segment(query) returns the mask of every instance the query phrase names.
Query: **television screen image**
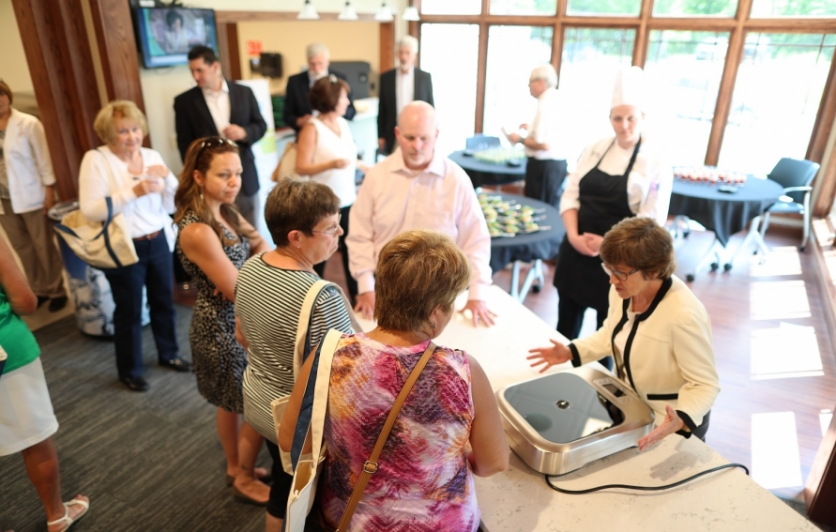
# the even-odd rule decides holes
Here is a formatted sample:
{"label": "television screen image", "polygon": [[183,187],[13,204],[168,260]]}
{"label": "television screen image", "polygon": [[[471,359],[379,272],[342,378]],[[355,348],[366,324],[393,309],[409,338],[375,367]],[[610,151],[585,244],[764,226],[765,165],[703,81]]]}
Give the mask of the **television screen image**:
{"label": "television screen image", "polygon": [[187,55],[190,49],[197,45],[207,45],[217,52],[217,41],[214,11],[210,9],[166,8],[139,8],[134,11],[137,37],[145,68],[151,68],[188,64]]}

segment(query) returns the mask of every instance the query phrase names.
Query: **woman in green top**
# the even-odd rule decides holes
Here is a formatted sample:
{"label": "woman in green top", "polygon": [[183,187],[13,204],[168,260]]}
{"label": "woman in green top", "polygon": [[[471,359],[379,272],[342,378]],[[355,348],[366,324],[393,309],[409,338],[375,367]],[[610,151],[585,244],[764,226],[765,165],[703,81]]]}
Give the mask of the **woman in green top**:
{"label": "woman in green top", "polygon": [[54,414],[39,356],[40,350],[36,340],[19,316],[33,313],[37,307],[37,298],[30,288],[23,274],[19,269],[5,240],[0,237],[0,352],[5,353],[7,360],[0,376],[0,435],[0,457],[22,452],[27,473],[37,491],[46,511],[49,532],[64,532],[84,515],[89,507],[89,498],[79,495],[67,503],[62,503],[57,451],[51,436],[57,431],[58,424]]}

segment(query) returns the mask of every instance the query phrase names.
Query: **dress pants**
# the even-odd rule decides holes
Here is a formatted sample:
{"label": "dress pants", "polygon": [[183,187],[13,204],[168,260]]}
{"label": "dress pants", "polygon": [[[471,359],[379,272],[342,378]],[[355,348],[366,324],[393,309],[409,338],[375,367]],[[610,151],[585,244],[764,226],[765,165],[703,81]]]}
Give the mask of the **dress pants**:
{"label": "dress pants", "polygon": [[[349,291],[349,296],[353,299],[357,296],[358,288],[357,282],[351,275],[349,268],[349,258],[347,246],[345,242],[349,229],[349,215],[351,206],[347,206],[340,209],[340,225],[344,233],[339,239],[338,248],[341,254],[344,271],[345,272],[346,284]],[[314,269],[321,278],[324,278],[325,265],[327,261],[314,265]]]}
{"label": "dress pants", "polygon": [[175,331],[175,314],[173,306],[173,259],[163,230],[162,231],[151,240],[135,240],[134,245],[139,259],[138,263],[126,267],[103,270],[110,284],[115,304],[114,319],[114,340],[119,378],[137,378],[143,376],[142,327],[141,323],[143,286],[147,287],[147,296],[150,307],[151,325],[160,364],[178,357],[178,347]]}
{"label": "dress pants", "polygon": [[26,276],[32,290],[37,296],[53,298],[66,296],[62,271],[63,263],[54,239],[54,232],[51,222],[41,209],[17,214],[13,212],[10,200],[2,199],[4,214],[0,215],[0,223],[7,235],[11,245],[20,258]]}
{"label": "dress pants", "polygon": [[[588,307],[574,301],[567,297],[559,297],[558,306],[558,314],[557,331],[570,340],[577,339],[580,333],[585,312]],[[601,308],[595,308],[597,321],[597,329],[600,329],[603,325],[608,312],[608,306]],[[608,356],[598,361],[603,365],[612,371],[613,364],[612,357]]]}
{"label": "dress pants", "polygon": [[530,157],[527,160],[525,179],[524,196],[543,201],[556,207],[559,206],[562,185],[567,173],[567,162],[563,160],[542,160]]}
{"label": "dress pants", "polygon": [[259,197],[258,193],[250,196],[246,196],[241,192],[236,197],[235,204],[241,216],[251,224],[255,229],[259,228],[256,222],[257,218],[264,216],[259,207]]}

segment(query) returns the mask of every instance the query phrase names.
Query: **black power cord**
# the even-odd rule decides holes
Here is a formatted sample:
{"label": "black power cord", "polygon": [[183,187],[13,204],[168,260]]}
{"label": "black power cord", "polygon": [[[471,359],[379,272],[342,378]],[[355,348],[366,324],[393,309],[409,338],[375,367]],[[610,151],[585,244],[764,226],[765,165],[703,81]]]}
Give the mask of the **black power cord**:
{"label": "black power cord", "polygon": [[738,463],[729,463],[706,470],[674,483],[660,486],[636,486],[621,484],[611,484],[580,490],[570,490],[558,487],[552,483],[550,475],[544,475],[547,485],[554,490],[561,493],[577,495],[591,493],[608,489],[625,489],[643,491],[659,491],[669,489],[680,486],[705,475],[724,469],[738,467],[744,470],[748,477],[749,471],[747,467]]}

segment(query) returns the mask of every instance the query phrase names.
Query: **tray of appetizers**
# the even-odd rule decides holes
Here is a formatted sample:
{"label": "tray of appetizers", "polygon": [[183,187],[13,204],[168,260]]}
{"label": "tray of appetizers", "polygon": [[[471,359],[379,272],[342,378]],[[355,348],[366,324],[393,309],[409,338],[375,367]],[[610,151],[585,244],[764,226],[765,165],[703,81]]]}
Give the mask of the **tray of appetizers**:
{"label": "tray of appetizers", "polygon": [[550,226],[543,226],[538,223],[546,218],[543,214],[546,209],[537,209],[528,205],[522,205],[512,200],[505,199],[501,196],[495,195],[479,194],[479,202],[485,217],[491,237],[496,238],[503,237],[507,238],[516,236],[520,234],[528,234],[550,229]]}

